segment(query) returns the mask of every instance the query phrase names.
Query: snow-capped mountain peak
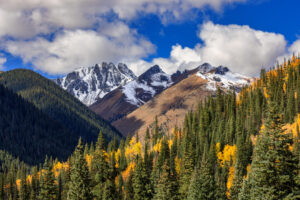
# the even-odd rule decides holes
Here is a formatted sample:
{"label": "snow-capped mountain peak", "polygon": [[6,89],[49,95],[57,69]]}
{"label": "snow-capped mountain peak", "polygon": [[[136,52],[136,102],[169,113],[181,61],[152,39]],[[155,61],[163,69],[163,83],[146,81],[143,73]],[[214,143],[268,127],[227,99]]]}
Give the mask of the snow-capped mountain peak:
{"label": "snow-capped mountain peak", "polygon": [[135,80],[137,78],[134,74],[126,65],[121,63],[116,67],[113,63],[109,63],[103,62],[102,65],[95,64],[97,65],[90,67],[83,67],[76,70],[66,75],[65,77],[55,80],[56,83],[76,97],[82,102],[87,105],[91,105],[99,99],[111,91],[117,88],[126,84],[131,81]]}
{"label": "snow-capped mountain peak", "polygon": [[226,89],[234,89],[238,92],[241,88],[249,84],[250,84],[252,79],[243,75],[230,71],[229,68],[223,66],[213,67],[206,63],[200,66],[199,65],[198,71],[196,75],[208,81],[206,88],[213,91],[217,90],[217,86]]}
{"label": "snow-capped mountain peak", "polygon": [[197,70],[201,73],[206,73],[212,70],[213,69],[215,68],[208,63],[203,63],[205,64],[200,65]]}
{"label": "snow-capped mountain peak", "polygon": [[126,97],[126,101],[131,104],[138,106],[142,105],[149,100],[154,96],[169,87],[173,84],[171,77],[171,76],[162,71],[162,70],[158,65],[154,65],[154,66],[148,69],[148,70],[138,77],[138,79],[131,82],[123,86],[123,93],[124,93]]}

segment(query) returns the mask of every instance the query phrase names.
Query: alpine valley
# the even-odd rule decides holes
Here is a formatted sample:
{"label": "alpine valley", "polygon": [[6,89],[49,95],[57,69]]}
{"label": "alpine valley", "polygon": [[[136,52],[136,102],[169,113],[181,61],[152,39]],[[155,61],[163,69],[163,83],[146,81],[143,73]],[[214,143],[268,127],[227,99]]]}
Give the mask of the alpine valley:
{"label": "alpine valley", "polygon": [[0,0],[0,200],[300,200],[300,0],[286,1],[270,0],[68,0]]}
{"label": "alpine valley", "polygon": [[227,67],[220,66],[214,67],[206,63],[192,70],[178,71],[172,75],[167,74],[156,64],[138,77],[124,64],[119,63],[117,68],[113,63],[102,63],[102,65],[97,64],[93,67],[81,68],[66,75],[65,77],[55,80],[56,83],[80,100],[89,106],[91,110],[110,122],[125,136],[134,134],[137,132],[145,132],[148,127],[152,127],[156,116],[162,125],[164,131],[170,132],[173,127],[181,125],[186,114],[186,110],[193,110],[197,105],[201,101],[210,95],[215,94],[218,87],[224,91],[234,91],[238,92],[244,87],[250,84],[255,79],[231,72]]}
{"label": "alpine valley", "polygon": [[[229,68],[222,66],[215,67],[205,63],[191,70],[167,74],[156,64],[137,77],[125,64],[102,63],[92,67],[80,68],[62,78],[50,80],[30,70],[18,69],[0,73],[0,168],[0,198],[5,199],[85,199],[89,200],[100,199],[179,199],[235,199],[240,200],[255,199],[261,187],[271,187],[280,193],[269,193],[273,199],[299,199],[299,148],[300,105],[298,101],[300,93],[300,57],[294,56],[289,60],[268,71],[262,70],[259,78],[251,78],[232,72]],[[84,197],[77,198],[76,194],[80,194]],[[266,177],[262,183],[260,177]]]}

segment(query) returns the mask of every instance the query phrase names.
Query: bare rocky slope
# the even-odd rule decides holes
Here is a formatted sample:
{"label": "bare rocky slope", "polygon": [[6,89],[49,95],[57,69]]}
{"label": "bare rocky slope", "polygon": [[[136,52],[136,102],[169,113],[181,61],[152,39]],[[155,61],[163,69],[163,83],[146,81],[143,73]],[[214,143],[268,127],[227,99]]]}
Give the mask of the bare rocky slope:
{"label": "bare rocky slope", "polygon": [[232,72],[227,68],[222,66],[218,67],[213,67],[208,64],[200,66],[194,70],[187,72],[188,76],[179,81],[156,96],[145,104],[126,116],[112,123],[123,135],[134,134],[138,132],[142,137],[148,127],[152,128],[155,117],[157,116],[160,125],[166,132],[170,132],[172,128],[176,126],[180,127],[188,110],[193,110],[197,105],[201,101],[210,95],[213,95],[216,91],[218,87],[225,91],[233,89],[238,91],[245,85],[249,84],[252,79]]}

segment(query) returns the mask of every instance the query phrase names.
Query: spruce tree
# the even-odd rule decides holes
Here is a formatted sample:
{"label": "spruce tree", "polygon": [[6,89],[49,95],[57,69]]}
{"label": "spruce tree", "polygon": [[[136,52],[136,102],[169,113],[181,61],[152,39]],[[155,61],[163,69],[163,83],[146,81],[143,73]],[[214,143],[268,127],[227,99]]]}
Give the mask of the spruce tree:
{"label": "spruce tree", "polygon": [[133,177],[134,175],[132,171],[130,170],[129,174],[128,179],[125,184],[125,198],[123,199],[127,200],[131,200],[134,199],[134,194],[133,181]]}
{"label": "spruce tree", "polygon": [[187,199],[190,200],[199,200],[197,199],[206,200],[215,200],[215,188],[214,177],[213,177],[211,172],[210,167],[205,157],[204,155],[201,164],[200,170],[196,167],[193,173],[192,179],[189,187]]}
{"label": "spruce tree", "polygon": [[154,198],[156,200],[170,200],[175,199],[176,195],[176,192],[175,195],[173,190],[172,192],[173,186],[172,188],[171,173],[170,168],[168,162],[166,161],[163,166],[162,169],[159,179],[155,188],[155,193],[156,191]]}
{"label": "spruce tree", "polygon": [[50,166],[50,162],[47,157],[46,157],[43,169],[40,180],[40,187],[39,200],[55,200],[57,196],[56,186],[55,185],[55,178]]}
{"label": "spruce tree", "polygon": [[80,139],[73,156],[71,164],[71,173],[69,187],[67,198],[69,200],[88,200],[92,199],[92,197],[90,189],[90,177],[86,161],[84,157],[84,152],[82,144],[81,139]]}
{"label": "spruce tree", "polygon": [[249,176],[250,194],[250,198],[259,200],[262,199],[283,199],[291,194],[296,186],[296,184],[294,180],[295,172],[297,168],[295,161],[295,157],[289,148],[292,144],[292,139],[290,134],[283,134],[282,125],[282,117],[279,112],[276,103],[271,101],[269,105],[267,118],[265,122],[265,127],[260,136],[258,136],[255,148],[253,161],[251,167],[251,175]]}
{"label": "spruce tree", "polygon": [[19,192],[19,200],[28,200],[29,198],[29,189],[30,189],[28,185],[27,186],[26,175],[25,169],[21,169],[21,175],[20,179],[21,177]]}
{"label": "spruce tree", "polygon": [[180,184],[179,192],[182,199],[186,199],[188,192],[189,187],[191,178],[192,176],[194,167],[192,155],[192,147],[191,143],[186,151],[185,151],[183,159],[182,173],[181,173],[179,182]]}
{"label": "spruce tree", "polygon": [[40,186],[39,187],[40,183],[39,182],[38,171],[37,167],[33,167],[32,171],[32,175],[31,188],[30,199],[32,199],[36,200],[39,194]]}
{"label": "spruce tree", "polygon": [[117,196],[116,195],[116,190],[114,180],[108,179],[107,179],[105,183],[104,189],[103,191],[103,195],[102,199],[105,200],[115,200]]}
{"label": "spruce tree", "polygon": [[121,173],[119,173],[118,182],[118,199],[123,199],[124,197],[123,193],[123,189],[124,183],[123,178]]}
{"label": "spruce tree", "polygon": [[100,131],[98,138],[95,151],[93,155],[94,157],[92,161],[91,173],[92,173],[94,185],[93,183],[93,194],[99,199],[101,199],[103,194],[103,188],[104,190],[106,180],[109,178],[109,164],[107,161],[108,157],[106,152],[105,149],[105,141],[101,132]]}
{"label": "spruce tree", "polygon": [[150,179],[147,175],[147,174],[142,158],[139,156],[138,155],[136,167],[134,173],[133,180],[134,198],[136,200],[142,200],[151,199],[151,192],[149,195],[149,191],[147,189],[147,188],[150,183]]}

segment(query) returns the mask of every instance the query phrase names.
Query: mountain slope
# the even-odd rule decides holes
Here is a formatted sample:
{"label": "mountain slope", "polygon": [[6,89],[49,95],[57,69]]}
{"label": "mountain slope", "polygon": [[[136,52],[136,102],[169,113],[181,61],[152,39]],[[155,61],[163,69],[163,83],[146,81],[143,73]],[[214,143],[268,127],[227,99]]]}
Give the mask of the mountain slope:
{"label": "mountain slope", "polygon": [[124,85],[129,82],[136,79],[136,77],[132,71],[124,64],[120,63],[116,66],[112,63],[106,63],[104,61],[100,67],[97,63],[95,66],[91,67],[80,68],[68,74],[64,78],[56,79],[55,82],[70,93],[77,98],[82,102],[87,105],[91,105],[111,91],[112,91],[120,86]]}
{"label": "mountain slope", "polygon": [[0,149],[3,150],[29,164],[36,164],[42,162],[46,155],[57,157],[61,159],[65,159],[69,156],[77,142],[76,135],[65,128],[59,123],[53,120],[48,116],[39,110],[33,105],[0,84]]}
{"label": "mountain slope", "polygon": [[19,69],[6,72],[0,75],[0,83],[11,89],[33,104],[38,108],[45,113],[52,119],[58,122],[76,135],[77,139],[80,137],[87,141],[92,141],[96,139],[100,129],[108,140],[115,136],[120,139],[119,133],[105,121],[91,111],[84,105],[69,93],[60,88],[57,84],[30,70]]}
{"label": "mountain slope", "polygon": [[136,109],[170,86],[174,83],[171,76],[162,71],[159,66],[156,65],[150,68],[136,79],[115,90],[114,90],[109,93],[92,105],[90,107],[93,111],[105,119],[110,121],[114,121],[122,117]]}
{"label": "mountain slope", "polygon": [[214,93],[218,87],[224,90],[232,89],[237,90],[250,83],[250,79],[244,76],[230,72],[228,68],[224,67],[213,67],[208,64],[204,64],[195,69],[184,73],[184,76],[179,82],[168,88],[145,104],[123,118],[112,123],[123,135],[133,134],[138,131],[143,135],[148,127],[151,127],[156,116],[162,127],[166,132],[170,132],[175,126],[181,126],[187,111],[196,109],[198,103]]}

